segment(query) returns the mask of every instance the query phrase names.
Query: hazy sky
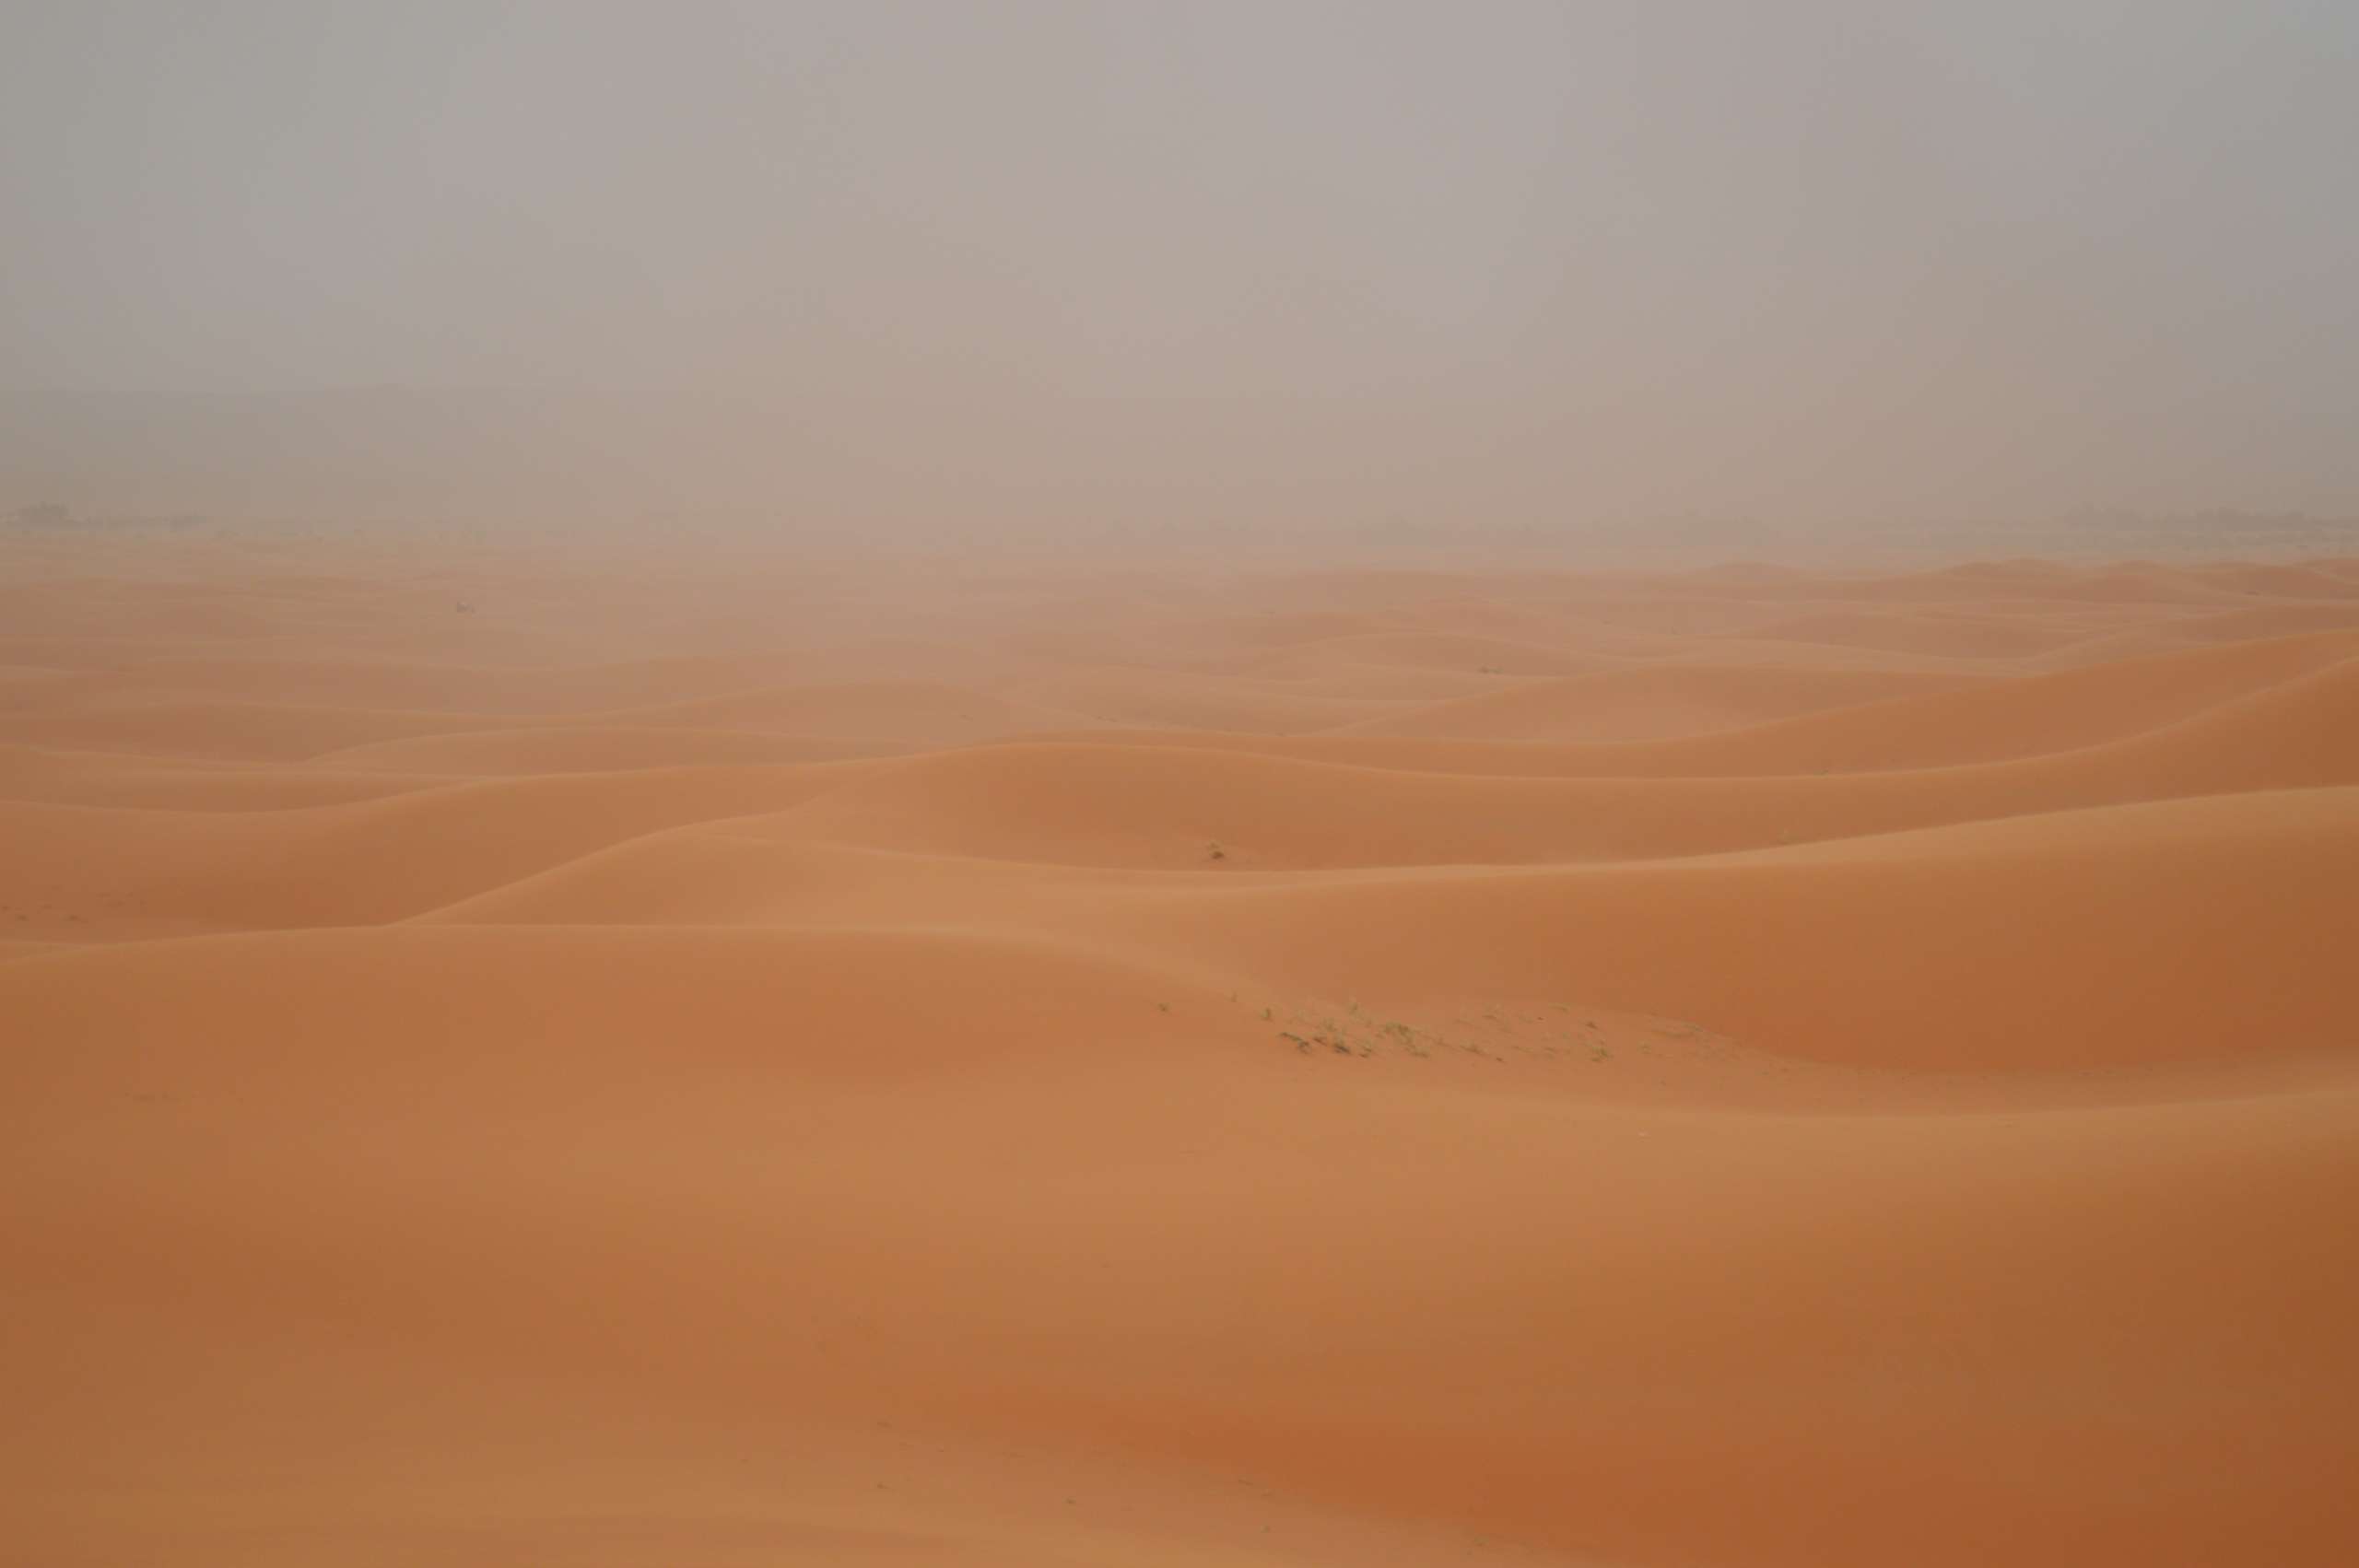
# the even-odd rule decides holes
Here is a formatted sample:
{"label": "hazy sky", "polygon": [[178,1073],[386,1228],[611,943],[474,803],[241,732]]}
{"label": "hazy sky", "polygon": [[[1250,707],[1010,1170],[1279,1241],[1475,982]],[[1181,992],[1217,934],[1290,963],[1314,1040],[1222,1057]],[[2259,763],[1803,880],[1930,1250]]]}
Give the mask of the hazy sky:
{"label": "hazy sky", "polygon": [[0,0],[0,388],[254,392],[382,386],[471,389],[695,393],[648,415],[634,484],[696,501],[997,508],[1359,517],[1455,511],[1509,520],[1692,510],[1789,515],[2020,513],[2083,506],[2359,508],[2359,6],[2343,0],[1965,0],[1844,4],[1182,3],[693,4]]}

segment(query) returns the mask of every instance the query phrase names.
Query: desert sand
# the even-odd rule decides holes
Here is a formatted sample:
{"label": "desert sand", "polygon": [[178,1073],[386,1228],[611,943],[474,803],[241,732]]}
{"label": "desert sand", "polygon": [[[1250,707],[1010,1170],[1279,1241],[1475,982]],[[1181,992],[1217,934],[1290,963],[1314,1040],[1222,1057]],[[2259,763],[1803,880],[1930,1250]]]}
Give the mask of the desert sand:
{"label": "desert sand", "polygon": [[64,536],[0,541],[0,1288],[6,1314],[0,1561],[73,1565],[1611,1564],[1648,1568],[2351,1563],[2359,1545],[2359,563],[1979,563],[1927,569],[1181,569],[574,561],[480,546]]}

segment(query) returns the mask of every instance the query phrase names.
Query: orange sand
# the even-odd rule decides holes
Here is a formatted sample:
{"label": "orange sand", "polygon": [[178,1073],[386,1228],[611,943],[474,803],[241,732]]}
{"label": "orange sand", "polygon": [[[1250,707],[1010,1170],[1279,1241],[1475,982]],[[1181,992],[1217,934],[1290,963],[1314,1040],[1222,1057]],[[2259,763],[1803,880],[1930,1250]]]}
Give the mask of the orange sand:
{"label": "orange sand", "polygon": [[2359,567],[2004,562],[1895,577],[1736,568],[1661,575],[1364,571],[1247,576],[590,567],[345,544],[0,541],[0,1560],[11,1564],[894,1564],[2345,1565],[2359,1542]]}

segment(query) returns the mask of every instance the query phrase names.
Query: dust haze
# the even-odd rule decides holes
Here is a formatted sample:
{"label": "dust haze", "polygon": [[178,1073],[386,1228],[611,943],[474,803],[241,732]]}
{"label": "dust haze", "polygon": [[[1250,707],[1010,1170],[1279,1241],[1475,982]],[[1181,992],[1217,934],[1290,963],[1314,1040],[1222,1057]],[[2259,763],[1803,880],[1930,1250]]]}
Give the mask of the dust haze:
{"label": "dust haze", "polygon": [[2097,510],[2359,511],[2359,217],[2341,166],[2359,138],[2358,16],[2326,4],[1238,5],[18,4],[0,49],[0,194],[9,257],[0,300],[0,505],[51,500],[98,512],[668,525],[687,519],[778,537],[1173,539],[1198,530],[1332,540],[1402,527],[1561,534],[1688,517],[1907,527]]}

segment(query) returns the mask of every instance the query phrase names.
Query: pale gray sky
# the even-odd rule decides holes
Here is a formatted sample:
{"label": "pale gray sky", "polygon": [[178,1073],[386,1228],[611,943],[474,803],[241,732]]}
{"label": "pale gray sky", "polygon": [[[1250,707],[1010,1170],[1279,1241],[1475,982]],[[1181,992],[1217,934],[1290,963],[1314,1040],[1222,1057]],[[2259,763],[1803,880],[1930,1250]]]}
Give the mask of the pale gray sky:
{"label": "pale gray sky", "polygon": [[[2084,505],[2359,507],[2359,7],[2341,0],[2020,0],[1757,4],[1305,3],[695,4],[0,0],[0,389],[245,393],[370,387],[524,392],[551,422],[598,421],[599,494],[616,500],[928,511],[1364,518],[1455,511],[1515,521],[1695,509],[1792,515],[2017,513]],[[21,400],[0,478],[50,480],[32,427],[92,485],[177,449],[134,420],[110,448],[47,400]],[[529,504],[527,479],[467,472],[444,497]],[[241,448],[207,483],[252,500],[273,482]],[[311,462],[305,505],[381,471]],[[592,415],[566,412],[587,392],[693,394]],[[217,507],[183,456],[162,480]],[[608,443],[627,426],[641,443],[622,478]]]}

